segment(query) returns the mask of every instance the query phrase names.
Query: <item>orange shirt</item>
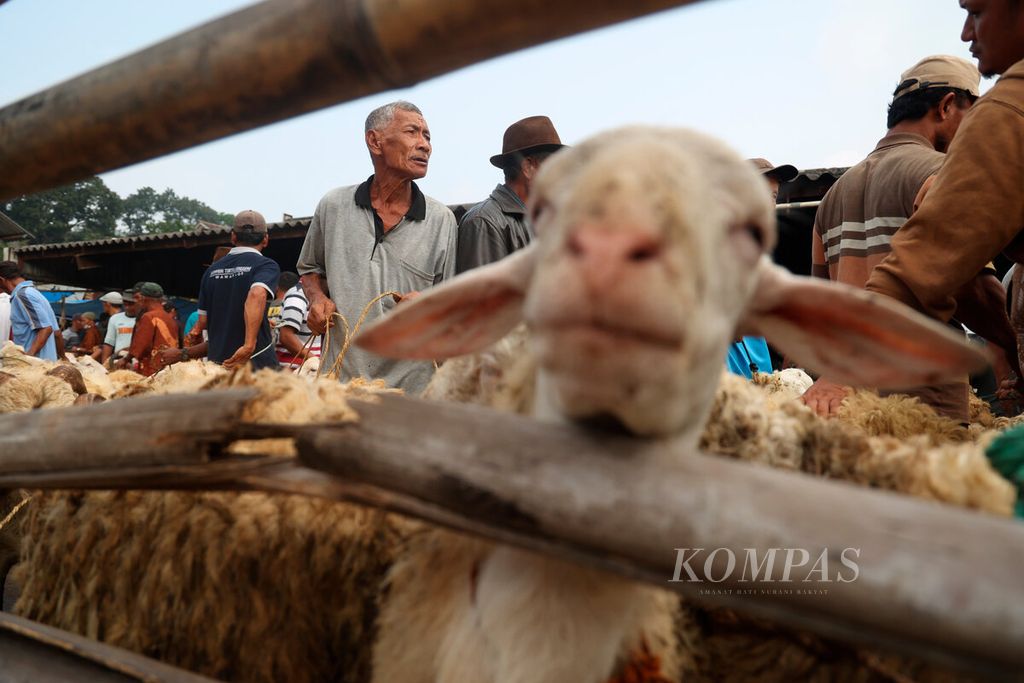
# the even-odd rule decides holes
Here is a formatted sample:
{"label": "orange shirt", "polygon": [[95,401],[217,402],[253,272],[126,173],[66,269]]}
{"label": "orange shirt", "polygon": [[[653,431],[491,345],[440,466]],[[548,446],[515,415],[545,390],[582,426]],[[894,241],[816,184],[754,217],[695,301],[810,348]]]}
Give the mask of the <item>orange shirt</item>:
{"label": "orange shirt", "polygon": [[101,341],[98,329],[93,325],[84,330],[81,343],[78,346],[83,349],[90,354]]}
{"label": "orange shirt", "polygon": [[175,318],[161,308],[145,312],[137,321],[130,348],[130,355],[139,361],[139,372],[146,376],[150,376],[162,368],[162,361],[160,352],[168,348],[178,348],[178,327]]}

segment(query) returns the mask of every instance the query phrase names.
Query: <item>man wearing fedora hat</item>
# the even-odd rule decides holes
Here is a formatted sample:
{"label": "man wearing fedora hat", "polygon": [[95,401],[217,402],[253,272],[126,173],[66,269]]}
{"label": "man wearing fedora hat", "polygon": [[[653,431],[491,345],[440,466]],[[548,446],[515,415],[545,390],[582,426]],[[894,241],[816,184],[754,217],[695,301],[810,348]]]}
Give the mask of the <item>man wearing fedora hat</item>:
{"label": "man wearing fedora hat", "polygon": [[[886,257],[896,236],[913,213],[915,200],[924,183],[945,163],[945,154],[967,113],[979,95],[980,73],[972,63],[959,57],[936,55],[923,59],[902,74],[888,110],[887,133],[869,156],[846,172],[825,195],[816,215],[812,239],[812,274],[864,288],[875,267]],[[976,288],[963,290],[958,314],[966,325],[999,345],[1016,343],[1005,314],[1005,296],[988,285],[999,283],[991,273],[975,273]],[[968,385],[966,376],[963,381],[939,386],[921,387],[905,392],[932,406],[936,411],[961,423],[968,420]],[[802,396],[805,403],[823,415],[835,414],[849,390],[821,378]]]}
{"label": "man wearing fedora hat", "polygon": [[563,147],[557,132],[547,116],[530,116],[509,126],[504,133],[502,153],[490,157],[490,163],[504,171],[504,183],[498,185],[487,199],[468,210],[459,223],[456,270],[460,273],[475,267],[496,261],[529,244],[534,235],[525,215],[527,201],[532,183],[542,162],[550,155]]}

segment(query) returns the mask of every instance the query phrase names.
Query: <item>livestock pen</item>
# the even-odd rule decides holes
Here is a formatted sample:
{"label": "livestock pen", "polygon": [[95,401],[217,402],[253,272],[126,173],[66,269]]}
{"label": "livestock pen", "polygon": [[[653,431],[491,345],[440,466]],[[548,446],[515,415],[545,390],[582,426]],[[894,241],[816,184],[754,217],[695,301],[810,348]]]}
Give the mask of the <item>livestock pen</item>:
{"label": "livestock pen", "polygon": [[[631,458],[669,446],[482,409],[387,395],[350,403],[356,419],[334,424],[297,424],[248,416],[255,393],[245,386],[185,395],[149,396],[0,417],[0,484],[3,488],[272,492],[359,503],[678,592],[699,603],[721,606],[837,639],[919,656],[986,676],[1013,679],[1024,664],[1024,588],[1017,575],[1024,557],[1024,532],[1010,521],[829,481],[688,452],[666,454],[673,463],[656,472],[629,467]],[[0,110],[0,198],[17,196],[380,90],[410,83],[508,51],[684,2],[525,2],[513,7],[494,1],[307,2],[266,2]],[[871,570],[835,588],[830,600],[811,600],[799,594],[744,595],[725,567],[726,558],[751,550],[760,557],[774,548],[845,548],[852,539],[872,559]],[[710,564],[717,590],[681,580],[678,549],[725,548]],[[416,45],[446,45],[426,61]],[[290,447],[283,453],[267,453],[284,439]]]}

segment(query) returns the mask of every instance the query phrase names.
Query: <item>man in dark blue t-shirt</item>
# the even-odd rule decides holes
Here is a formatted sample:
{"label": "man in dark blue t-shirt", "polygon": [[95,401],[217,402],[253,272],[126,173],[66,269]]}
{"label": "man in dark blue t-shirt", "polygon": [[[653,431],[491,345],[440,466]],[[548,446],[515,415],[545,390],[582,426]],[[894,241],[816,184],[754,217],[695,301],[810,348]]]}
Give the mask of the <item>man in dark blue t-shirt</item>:
{"label": "man in dark blue t-shirt", "polygon": [[208,268],[201,281],[198,305],[198,321],[189,335],[189,344],[202,341],[202,330],[208,330],[208,358],[231,369],[250,362],[254,369],[278,367],[274,346],[266,313],[268,301],[273,298],[280,272],[279,264],[261,254],[268,241],[266,222],[260,213],[247,209],[235,216],[231,239],[234,248]]}

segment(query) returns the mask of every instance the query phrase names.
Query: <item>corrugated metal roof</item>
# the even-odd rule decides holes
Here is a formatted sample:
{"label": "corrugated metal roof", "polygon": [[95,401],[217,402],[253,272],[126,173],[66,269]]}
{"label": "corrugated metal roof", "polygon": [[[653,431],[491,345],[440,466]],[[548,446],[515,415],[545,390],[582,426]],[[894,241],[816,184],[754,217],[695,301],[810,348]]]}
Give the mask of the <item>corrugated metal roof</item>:
{"label": "corrugated metal roof", "polygon": [[804,176],[812,181],[820,178],[825,175],[829,175],[837,179],[849,169],[849,167],[832,167],[830,168],[824,168],[808,169],[800,171],[800,175]]}
{"label": "corrugated metal roof", "polygon": [[[17,254],[27,254],[107,246],[119,246],[135,244],[147,244],[213,235],[228,235],[231,230],[230,226],[200,221],[197,228],[191,230],[107,238],[59,243],[29,245],[12,249]],[[282,230],[308,227],[312,217],[305,217],[267,224],[271,233]]]}
{"label": "corrugated metal roof", "polygon": [[0,212],[0,240],[14,240],[33,237],[30,233],[22,228],[19,224],[4,214]]}

